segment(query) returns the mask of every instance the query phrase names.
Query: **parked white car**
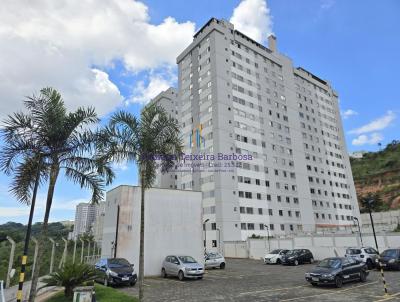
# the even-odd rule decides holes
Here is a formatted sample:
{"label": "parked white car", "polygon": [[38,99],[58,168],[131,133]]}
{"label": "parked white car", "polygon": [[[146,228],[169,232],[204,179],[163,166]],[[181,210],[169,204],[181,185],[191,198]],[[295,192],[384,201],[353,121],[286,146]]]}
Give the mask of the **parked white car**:
{"label": "parked white car", "polygon": [[368,269],[372,269],[375,265],[376,263],[376,259],[380,258],[378,253],[374,248],[370,247],[360,247],[362,248],[353,247],[351,248],[347,248],[346,251],[345,257],[353,258],[354,259],[360,262],[363,262],[367,264]]}
{"label": "parked white car", "polygon": [[205,254],[205,268],[217,268],[224,269],[226,265],[226,262],[224,256],[219,253],[208,252],[206,253]]}
{"label": "parked white car", "polygon": [[290,250],[284,249],[276,249],[265,255],[264,259],[264,263],[267,264],[281,264],[282,262],[282,257]]}

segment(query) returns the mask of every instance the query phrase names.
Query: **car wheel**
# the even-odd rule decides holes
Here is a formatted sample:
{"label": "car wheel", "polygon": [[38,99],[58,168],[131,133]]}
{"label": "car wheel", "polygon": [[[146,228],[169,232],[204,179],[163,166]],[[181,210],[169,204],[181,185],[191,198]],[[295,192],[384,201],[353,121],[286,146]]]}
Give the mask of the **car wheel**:
{"label": "car wheel", "polygon": [[164,268],[162,268],[161,275],[162,278],[167,278],[167,276],[166,272]]}
{"label": "car wheel", "polygon": [[319,284],[315,283],[311,283],[312,286],[317,286]]}
{"label": "car wheel", "polygon": [[371,270],[373,268],[373,264],[371,259],[368,259],[367,262],[367,266],[368,270]]}
{"label": "car wheel", "polygon": [[343,285],[343,280],[340,276],[336,276],[335,279],[335,285],[337,288],[341,288]]}
{"label": "car wheel", "polygon": [[225,264],[223,261],[220,265],[220,269],[225,269]]}
{"label": "car wheel", "polygon": [[366,272],[362,271],[360,273],[360,282],[366,282],[367,278],[367,276]]}
{"label": "car wheel", "polygon": [[295,260],[294,263],[295,266],[299,265],[299,264],[298,260]]}
{"label": "car wheel", "polygon": [[131,288],[132,287],[135,286],[136,282],[137,281],[133,281],[131,282],[130,283]]}
{"label": "car wheel", "polygon": [[203,277],[198,277],[199,280],[203,279]]}
{"label": "car wheel", "polygon": [[277,259],[276,263],[280,265],[281,264],[281,260],[279,259]]}
{"label": "car wheel", "polygon": [[185,280],[184,279],[184,275],[183,271],[179,271],[178,275],[178,279],[181,281]]}
{"label": "car wheel", "polygon": [[310,258],[310,264],[313,264],[314,263],[314,259],[312,258]]}
{"label": "car wheel", "polygon": [[104,286],[108,287],[109,285],[108,279],[106,276],[103,281]]}

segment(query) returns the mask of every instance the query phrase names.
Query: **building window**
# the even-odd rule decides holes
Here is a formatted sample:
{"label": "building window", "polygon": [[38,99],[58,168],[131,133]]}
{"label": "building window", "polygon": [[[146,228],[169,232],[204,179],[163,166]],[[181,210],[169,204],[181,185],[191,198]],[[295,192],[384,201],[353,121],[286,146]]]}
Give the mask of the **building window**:
{"label": "building window", "polygon": [[279,210],[279,216],[283,216],[283,210]]}
{"label": "building window", "polygon": [[241,223],[241,228],[242,230],[246,230],[247,228],[246,227],[246,223]]}
{"label": "building window", "polygon": [[270,230],[274,230],[274,224],[270,224],[269,228]]}
{"label": "building window", "polygon": [[280,225],[281,231],[284,231],[285,229],[285,225],[283,224]]}
{"label": "building window", "polygon": [[262,224],[259,224],[259,226],[260,230],[264,230],[264,224],[260,223]]}
{"label": "building window", "polygon": [[254,223],[248,223],[247,226],[248,230],[254,230]]}
{"label": "building window", "polygon": [[212,240],[212,247],[217,247],[217,240]]}
{"label": "building window", "polygon": [[211,230],[216,230],[216,223],[211,223]]}
{"label": "building window", "polygon": [[263,209],[262,208],[258,208],[258,214],[261,215],[263,214]]}

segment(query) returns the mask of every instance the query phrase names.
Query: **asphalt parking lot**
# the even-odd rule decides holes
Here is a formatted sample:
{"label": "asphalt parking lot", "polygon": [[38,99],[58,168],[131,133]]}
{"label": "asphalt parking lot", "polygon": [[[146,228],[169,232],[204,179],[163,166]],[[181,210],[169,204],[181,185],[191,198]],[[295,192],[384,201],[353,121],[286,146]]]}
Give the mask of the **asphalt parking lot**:
{"label": "asphalt parking lot", "polygon": [[[225,270],[207,270],[203,280],[187,280],[182,282],[174,278],[145,278],[145,301],[152,302],[165,301],[174,302],[227,301],[280,301],[284,302],[295,301],[333,301],[337,302],[350,301],[400,301],[400,271],[384,271],[390,296],[385,297],[380,274],[377,270],[371,270],[366,283],[357,282],[344,284],[342,288],[338,289],[333,287],[314,287],[306,282],[304,278],[305,272],[315,265],[308,264],[296,266],[264,265],[260,260],[238,259],[227,259],[227,265]],[[123,287],[118,289],[134,295],[138,295],[138,285],[134,287]]]}

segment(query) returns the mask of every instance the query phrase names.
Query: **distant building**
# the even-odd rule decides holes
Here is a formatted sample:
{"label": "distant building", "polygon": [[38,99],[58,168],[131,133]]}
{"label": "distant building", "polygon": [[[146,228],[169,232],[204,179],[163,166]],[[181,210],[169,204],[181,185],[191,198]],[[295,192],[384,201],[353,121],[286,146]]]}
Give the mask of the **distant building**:
{"label": "distant building", "polygon": [[350,154],[350,157],[353,158],[358,159],[363,158],[363,155],[368,152],[364,151],[358,151],[356,152],[352,152],[354,153]]}
{"label": "distant building", "polygon": [[103,230],[105,211],[105,207],[106,203],[104,202],[100,202],[97,207],[96,210],[96,218],[94,222],[93,221],[92,232],[94,239],[98,244],[100,247],[101,245],[103,234]]}
{"label": "distant building", "polygon": [[96,218],[97,205],[96,205],[89,203],[81,203],[76,206],[75,221],[74,225],[73,238],[76,239],[79,235],[90,232],[91,230],[92,225]]}

